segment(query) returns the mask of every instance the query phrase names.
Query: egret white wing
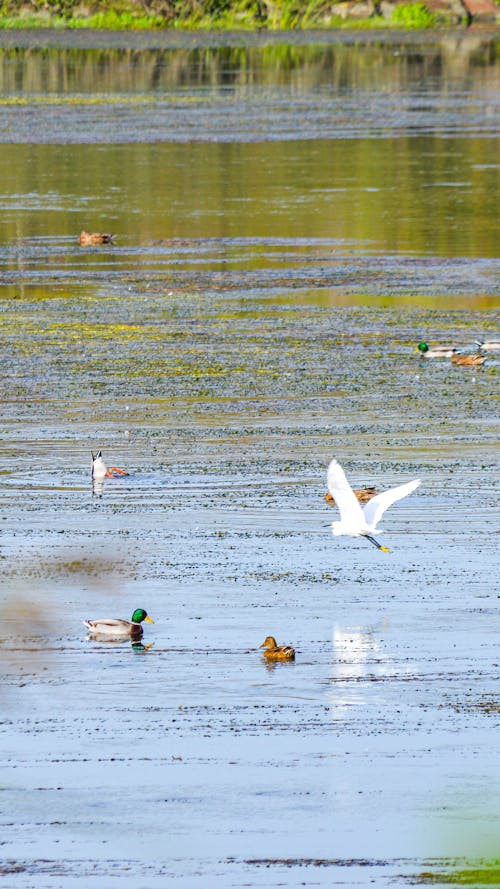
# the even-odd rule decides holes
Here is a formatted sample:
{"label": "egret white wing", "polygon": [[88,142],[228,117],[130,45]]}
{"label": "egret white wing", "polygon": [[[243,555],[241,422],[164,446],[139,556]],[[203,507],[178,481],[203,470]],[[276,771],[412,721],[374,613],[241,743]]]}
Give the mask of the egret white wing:
{"label": "egret white wing", "polygon": [[372,498],[363,509],[364,518],[367,526],[371,529],[374,530],[385,511],[395,502],[408,495],[413,491],[421,484],[421,480],[417,479],[407,483],[388,490],[377,495]]}
{"label": "egret white wing", "polygon": [[344,472],[337,460],[333,459],[329,464],[327,476],[327,483],[328,489],[333,498],[339,510],[342,522],[351,525],[362,527],[365,523],[363,512],[351,487],[348,482]]}

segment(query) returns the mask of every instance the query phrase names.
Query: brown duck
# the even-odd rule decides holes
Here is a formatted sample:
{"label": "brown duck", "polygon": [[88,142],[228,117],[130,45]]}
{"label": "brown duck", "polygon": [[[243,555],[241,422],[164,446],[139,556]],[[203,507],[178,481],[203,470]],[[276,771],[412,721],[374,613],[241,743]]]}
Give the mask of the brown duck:
{"label": "brown duck", "polygon": [[[353,492],[360,503],[365,503],[369,501],[377,492],[375,487],[363,487],[365,488],[353,490]],[[333,497],[328,491],[325,495],[325,499],[328,504],[332,506],[336,505]]]}
{"label": "brown duck", "polygon": [[97,246],[105,244],[113,243],[113,235],[108,233],[90,233],[84,230],[79,234],[79,244],[82,246]]}
{"label": "brown duck", "polygon": [[477,354],[468,354],[462,355],[457,353],[451,356],[451,363],[462,366],[482,366],[486,359],[485,355]]}
{"label": "brown duck", "polygon": [[282,660],[295,660],[295,651],[293,647],[288,645],[282,646],[278,646],[274,637],[268,636],[260,647],[264,649],[263,654],[267,661]]}

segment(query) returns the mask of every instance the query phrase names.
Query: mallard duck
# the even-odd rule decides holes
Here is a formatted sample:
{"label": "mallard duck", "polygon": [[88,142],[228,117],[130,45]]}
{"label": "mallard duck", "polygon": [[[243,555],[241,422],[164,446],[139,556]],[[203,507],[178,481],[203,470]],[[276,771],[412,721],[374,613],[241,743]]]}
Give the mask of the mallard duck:
{"label": "mallard duck", "polygon": [[112,478],[118,476],[128,476],[127,472],[117,467],[107,467],[102,457],[102,451],[100,450],[95,453],[91,450],[92,462],[92,479],[95,481],[100,481],[106,478]]}
{"label": "mallard duck", "polygon": [[429,358],[448,358],[458,351],[455,346],[447,345],[430,346],[425,342],[420,342],[414,351],[414,354],[417,353],[422,357]]}
{"label": "mallard duck", "polygon": [[[359,503],[365,503],[369,501],[377,492],[375,487],[370,487],[366,487],[361,489],[356,489],[353,491]],[[336,505],[335,500],[329,491],[325,495],[325,499],[328,504],[332,506]]]}
{"label": "mallard duck", "polygon": [[264,649],[263,654],[267,660],[295,660],[295,651],[293,647],[287,645],[285,646],[278,646],[274,637],[268,636],[260,647],[260,648]]}
{"label": "mallard duck", "polygon": [[466,366],[482,366],[487,358],[483,355],[479,354],[455,354],[451,356],[451,363],[455,365]]}
{"label": "mallard duck", "polygon": [[475,341],[475,344],[483,351],[500,351],[500,341],[495,341],[491,340],[489,341]]}
{"label": "mallard duck", "polygon": [[92,635],[97,635],[101,637],[117,638],[120,637],[124,638],[129,636],[136,638],[142,636],[143,632],[142,621],[150,623],[154,623],[145,610],[141,608],[134,610],[130,621],[115,618],[88,620],[83,621],[84,625]]}
{"label": "mallard duck", "polygon": [[105,244],[113,243],[114,234],[105,233],[90,233],[84,230],[79,234],[79,244],[82,246],[97,246]]}

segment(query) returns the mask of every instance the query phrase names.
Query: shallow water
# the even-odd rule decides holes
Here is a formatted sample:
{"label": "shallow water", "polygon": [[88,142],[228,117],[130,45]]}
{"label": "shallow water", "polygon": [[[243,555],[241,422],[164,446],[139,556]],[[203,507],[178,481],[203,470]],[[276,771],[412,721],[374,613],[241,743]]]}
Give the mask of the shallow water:
{"label": "shallow water", "polygon": [[[481,110],[470,138],[449,127],[498,97],[498,65],[490,50],[472,58],[471,91],[449,94],[450,112],[436,102],[458,75],[445,66],[433,84],[421,70],[433,109],[433,135],[409,132],[406,111],[412,89],[400,75],[414,56],[400,47],[398,124],[390,139],[374,139],[359,78],[364,54],[344,44],[347,90],[359,107],[360,132],[330,131],[315,100],[333,60],[315,53],[314,82],[302,77],[293,114],[312,113],[313,127],[305,138],[259,141],[243,110],[274,93],[291,97],[289,68],[254,62],[261,75],[238,99],[238,140],[226,145],[221,112],[189,77],[182,95],[203,107],[215,144],[178,143],[184,122],[150,145],[142,111],[131,104],[123,119],[133,137],[116,146],[109,104],[99,105],[92,133],[85,112],[63,104],[40,118],[42,144],[2,145],[0,332],[5,369],[0,434],[1,572],[5,599],[3,627],[2,881],[6,887],[107,887],[115,877],[131,889],[146,887],[405,885],[423,871],[440,871],[498,857],[498,445],[498,360],[492,352],[480,371],[413,356],[418,340],[452,341],[473,349],[475,339],[498,338],[498,133]],[[420,476],[423,486],[385,515],[387,555],[360,541],[332,538],[328,524],[337,513],[323,501],[327,461],[336,455],[354,485],[390,486]],[[145,648],[86,640],[82,619],[110,614],[128,617],[136,606],[146,607],[156,623],[145,630]],[[59,70],[57,96],[90,90],[64,54],[16,56],[17,77]],[[135,59],[102,55],[108,95],[145,90],[142,78],[150,58],[139,53]],[[101,496],[91,494],[90,449],[98,447],[130,476],[105,482]],[[269,632],[297,648],[296,663],[267,666],[257,648]],[[24,143],[31,126],[28,107],[7,108],[8,141]],[[117,232],[110,247],[81,249],[75,238],[82,227]],[[380,82],[397,83],[387,58],[392,37],[377,58]],[[171,51],[180,71],[193,70],[193,57]],[[211,51],[211,71],[227,70],[227,56]],[[295,48],[298,70],[311,63],[311,50]],[[75,120],[90,134],[79,145]],[[199,133],[197,113],[185,120]]]}

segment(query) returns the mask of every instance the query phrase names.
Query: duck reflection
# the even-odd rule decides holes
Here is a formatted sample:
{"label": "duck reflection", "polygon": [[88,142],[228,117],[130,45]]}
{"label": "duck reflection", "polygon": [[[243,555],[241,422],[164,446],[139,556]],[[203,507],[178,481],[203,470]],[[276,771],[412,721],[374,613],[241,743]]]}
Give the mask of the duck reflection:
{"label": "duck reflection", "polygon": [[89,634],[85,637],[87,641],[99,642],[98,643],[112,646],[117,645],[122,645],[128,643],[133,651],[137,653],[141,653],[149,651],[155,643],[152,641],[145,644],[141,641],[133,640],[129,638],[110,638],[109,636],[97,634]]}
{"label": "duck reflection", "polygon": [[153,646],[155,644],[152,641],[146,644],[137,641],[135,642],[131,642],[131,647],[135,653],[148,652]]}

